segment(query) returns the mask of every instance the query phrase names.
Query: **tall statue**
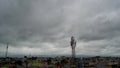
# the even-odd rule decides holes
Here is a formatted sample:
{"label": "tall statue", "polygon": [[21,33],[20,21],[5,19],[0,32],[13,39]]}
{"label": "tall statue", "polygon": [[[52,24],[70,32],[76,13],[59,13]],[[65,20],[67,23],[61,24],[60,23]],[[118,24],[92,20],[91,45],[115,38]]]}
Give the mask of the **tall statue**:
{"label": "tall statue", "polygon": [[72,58],[75,58],[75,52],[76,42],[73,36],[71,38],[71,42],[70,42],[72,50]]}

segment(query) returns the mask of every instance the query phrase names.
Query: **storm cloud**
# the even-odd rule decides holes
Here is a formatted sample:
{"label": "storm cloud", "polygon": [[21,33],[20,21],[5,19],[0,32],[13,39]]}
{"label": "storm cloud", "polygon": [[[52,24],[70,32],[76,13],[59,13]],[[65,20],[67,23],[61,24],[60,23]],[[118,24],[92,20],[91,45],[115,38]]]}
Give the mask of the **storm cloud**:
{"label": "storm cloud", "polygon": [[120,52],[120,18],[120,1],[116,0],[117,1],[109,0],[98,0],[100,1],[94,0],[44,0],[0,0],[0,50],[1,56],[4,56],[6,45],[8,42],[9,44],[9,55],[20,55],[18,54],[26,55],[30,55],[28,54],[35,55],[70,55],[71,53],[70,41],[70,37],[73,36],[75,37],[77,41],[77,45],[76,50],[77,55],[120,55],[119,50]]}

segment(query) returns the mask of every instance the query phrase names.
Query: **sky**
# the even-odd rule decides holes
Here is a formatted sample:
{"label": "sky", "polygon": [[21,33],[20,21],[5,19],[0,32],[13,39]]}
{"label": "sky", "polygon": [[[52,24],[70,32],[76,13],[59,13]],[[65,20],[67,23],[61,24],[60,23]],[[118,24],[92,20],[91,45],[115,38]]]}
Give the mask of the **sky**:
{"label": "sky", "polygon": [[111,0],[0,0],[0,56],[4,56],[5,54],[7,42],[9,44],[8,53],[9,57],[11,55],[71,55],[71,51],[70,40],[71,36],[74,36],[77,42],[76,49],[76,54],[79,55],[90,55],[111,56],[119,56],[120,54],[120,4],[120,0],[115,0],[117,1]]}

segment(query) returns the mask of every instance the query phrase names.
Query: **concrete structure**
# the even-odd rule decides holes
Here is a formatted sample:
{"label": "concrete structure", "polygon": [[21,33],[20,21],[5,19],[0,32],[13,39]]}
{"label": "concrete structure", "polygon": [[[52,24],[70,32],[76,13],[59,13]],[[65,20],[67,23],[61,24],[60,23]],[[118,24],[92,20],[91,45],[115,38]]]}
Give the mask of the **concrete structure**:
{"label": "concrete structure", "polygon": [[70,43],[71,44],[72,52],[72,58],[75,58],[75,54],[77,53],[75,53],[76,41],[72,35]]}

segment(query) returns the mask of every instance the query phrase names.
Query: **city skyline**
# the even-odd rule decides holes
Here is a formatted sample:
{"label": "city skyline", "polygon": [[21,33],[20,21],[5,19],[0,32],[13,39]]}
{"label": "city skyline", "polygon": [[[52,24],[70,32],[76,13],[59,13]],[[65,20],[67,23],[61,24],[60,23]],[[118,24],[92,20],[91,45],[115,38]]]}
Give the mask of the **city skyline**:
{"label": "city skyline", "polygon": [[77,42],[76,51],[76,55],[90,55],[111,56],[120,56],[120,52],[119,54],[120,48],[120,18],[119,20],[120,14],[120,1],[118,0],[115,1],[111,0],[82,0],[0,0],[0,56],[5,56],[6,49],[7,43],[9,43],[8,56],[11,55],[30,55],[28,54],[35,55],[71,55],[70,37],[73,36],[76,38]]}

